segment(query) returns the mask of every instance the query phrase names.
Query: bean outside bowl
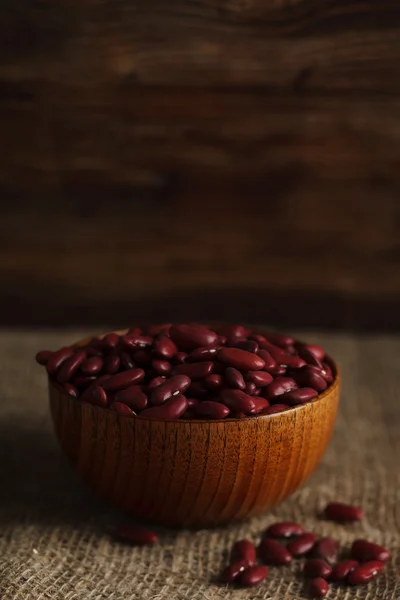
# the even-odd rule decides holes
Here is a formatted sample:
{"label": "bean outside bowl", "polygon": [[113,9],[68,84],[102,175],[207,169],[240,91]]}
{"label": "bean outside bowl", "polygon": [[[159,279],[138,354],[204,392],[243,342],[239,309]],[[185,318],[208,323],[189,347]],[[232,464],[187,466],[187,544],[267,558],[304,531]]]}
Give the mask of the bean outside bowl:
{"label": "bean outside bowl", "polygon": [[[336,364],[328,357],[335,379],[328,389],[311,401],[280,413],[262,416],[217,421],[207,420],[186,420],[164,421],[120,414],[85,403],[67,395],[61,386],[49,380],[50,407],[56,433],[63,450],[83,480],[102,498],[136,518],[168,526],[190,526],[199,527],[223,524],[257,515],[279,503],[298,489],[313,472],[321,460],[332,433],[339,401],[340,375]],[[83,340],[76,345],[85,345],[88,340]]]}

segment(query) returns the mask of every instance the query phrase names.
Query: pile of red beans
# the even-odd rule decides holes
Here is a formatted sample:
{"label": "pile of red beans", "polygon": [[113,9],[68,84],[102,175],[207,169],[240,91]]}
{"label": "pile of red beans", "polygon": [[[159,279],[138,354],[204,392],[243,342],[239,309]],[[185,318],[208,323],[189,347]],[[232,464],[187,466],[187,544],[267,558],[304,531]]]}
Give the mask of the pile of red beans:
{"label": "pile of red beans", "polygon": [[156,325],[131,329],[122,334],[114,332],[92,339],[86,346],[62,348],[54,352],[46,350],[39,352],[36,357],[38,363],[46,366],[49,377],[60,384],[69,395],[86,402],[124,414],[160,419],[220,419],[272,414],[309,401],[325,390],[333,381],[332,371],[320,346],[303,344],[288,336],[272,332],[261,335],[241,325],[222,325],[210,327],[196,323]]}
{"label": "pile of red beans", "polygon": [[[301,574],[306,578],[308,595],[312,598],[324,598],[328,592],[330,583],[355,586],[367,583],[376,577],[383,569],[390,556],[388,550],[378,544],[362,539],[355,540],[349,550],[340,551],[338,541],[329,537],[318,538],[314,533],[305,531],[301,524],[290,522],[278,522],[268,527],[262,535],[261,540],[257,547],[252,541],[244,539],[236,542],[231,550],[230,563],[223,571],[220,577],[220,582],[246,587],[252,587],[261,584],[268,576],[268,566],[288,566],[295,558],[306,558]],[[362,509],[334,501],[326,506],[324,513],[325,518],[340,523],[348,523],[363,519]],[[116,533],[118,538],[135,545],[155,544],[158,536],[153,532],[130,526],[119,527]]]}

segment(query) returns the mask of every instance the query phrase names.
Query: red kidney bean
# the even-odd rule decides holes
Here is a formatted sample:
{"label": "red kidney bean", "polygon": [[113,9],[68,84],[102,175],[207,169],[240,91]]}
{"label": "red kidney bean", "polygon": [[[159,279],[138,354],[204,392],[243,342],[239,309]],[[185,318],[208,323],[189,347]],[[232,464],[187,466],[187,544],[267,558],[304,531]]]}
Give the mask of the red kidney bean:
{"label": "red kidney bean", "polygon": [[124,525],[116,528],[115,534],[119,539],[134,545],[140,546],[149,545],[153,545],[158,541],[158,537],[156,533],[152,531],[129,525]]}
{"label": "red kidney bean", "polygon": [[225,379],[227,383],[230,387],[235,389],[244,390],[246,386],[244,379],[240,371],[232,367],[227,367],[224,373]]}
{"label": "red kidney bean", "polygon": [[311,352],[305,347],[299,349],[299,356],[309,365],[315,366],[321,369],[323,368],[322,366],[322,362]]}
{"label": "red kidney bean", "polygon": [[85,350],[88,357],[95,356],[102,358],[103,356],[104,351],[90,346],[91,345],[87,345],[82,348]]}
{"label": "red kidney bean", "polygon": [[189,398],[191,397],[187,398],[188,406],[188,410],[193,409],[200,403],[200,400],[196,398]]}
{"label": "red kidney bean", "polygon": [[273,399],[285,393],[295,389],[298,387],[296,382],[293,378],[285,377],[277,377],[274,381],[266,386],[263,390],[263,395],[269,400]]}
{"label": "red kidney bean", "polygon": [[73,397],[77,398],[79,395],[78,389],[73,385],[69,383],[65,383],[63,386],[64,389],[67,393],[69,395],[72,397]]}
{"label": "red kidney bean", "polygon": [[222,402],[231,410],[235,412],[242,412],[246,414],[251,413],[255,408],[255,403],[254,399],[243,392],[239,390],[226,389],[221,391],[220,397]]}
{"label": "red kidney bean", "polygon": [[266,337],[271,344],[284,348],[293,345],[295,340],[291,337],[286,335],[281,334],[272,332],[267,332]]}
{"label": "red kidney bean", "polygon": [[354,560],[347,560],[340,563],[333,567],[332,572],[329,578],[329,580],[334,582],[341,581],[345,580],[348,574],[353,570],[359,565],[358,561]]}
{"label": "red kidney bean", "polygon": [[324,515],[326,519],[340,523],[352,522],[362,520],[364,516],[362,509],[356,506],[346,504],[338,502],[332,502],[327,505],[324,510]]}
{"label": "red kidney bean", "polygon": [[336,563],[339,547],[338,542],[334,539],[329,537],[325,537],[319,539],[316,543],[313,549],[313,555],[314,557],[322,559],[330,564]]}
{"label": "red kidney bean", "polygon": [[207,376],[202,383],[208,389],[212,391],[218,390],[222,387],[223,383],[223,379],[221,375],[217,374],[213,374],[208,376]]}
{"label": "red kidney bean", "polygon": [[298,370],[294,376],[298,384],[302,386],[313,388],[320,392],[324,391],[327,387],[327,384],[324,378],[319,374],[312,370],[312,367],[306,366]]}
{"label": "red kidney bean", "polygon": [[176,343],[178,347],[184,350],[193,350],[197,348],[213,346],[217,341],[217,333],[205,327],[197,325],[191,325],[181,324],[179,325],[172,325],[169,332],[172,340]]}
{"label": "red kidney bean", "polygon": [[254,566],[256,563],[256,549],[253,543],[247,539],[243,539],[236,542],[233,546],[231,554],[231,560],[234,561],[244,560],[247,562],[247,566]]}
{"label": "red kidney bean", "polygon": [[80,350],[65,360],[58,371],[57,375],[57,379],[60,383],[64,383],[68,382],[86,359],[86,351]]}
{"label": "red kidney bean", "polygon": [[147,389],[150,390],[166,382],[166,378],[162,376],[158,376],[150,380],[147,386]]}
{"label": "red kidney bean", "polygon": [[106,357],[104,361],[104,370],[106,373],[111,375],[117,373],[119,369],[120,365],[120,357],[117,355],[111,355],[107,357]]}
{"label": "red kidney bean", "polygon": [[264,387],[273,381],[273,377],[268,372],[262,371],[248,371],[245,375],[246,381],[254,383],[259,387]]}
{"label": "red kidney bean", "polygon": [[211,361],[216,358],[216,354],[220,346],[214,346],[210,347],[197,348],[190,353],[187,358],[187,362],[194,362]]}
{"label": "red kidney bean", "polygon": [[328,592],[329,586],[326,580],[321,577],[317,577],[311,581],[308,589],[310,597],[315,598],[321,598],[325,597]]}
{"label": "red kidney bean", "polygon": [[44,350],[39,352],[38,352],[35,357],[36,362],[40,365],[45,366],[53,354],[53,352],[48,350]]}
{"label": "red kidney bean", "polygon": [[285,365],[291,368],[297,369],[306,366],[306,362],[298,355],[292,355],[277,347],[271,344],[266,344],[263,348],[268,351],[273,358],[277,363],[281,365]]}
{"label": "red kidney bean", "polygon": [[103,360],[99,357],[94,356],[89,358],[88,358],[82,363],[81,368],[82,373],[86,375],[96,375],[102,370],[103,366]]}
{"label": "red kidney bean", "polygon": [[133,358],[134,362],[143,366],[143,365],[147,365],[151,363],[152,357],[151,352],[147,350],[137,350],[137,351],[133,353]]}
{"label": "red kidney bean", "polygon": [[252,399],[255,405],[255,408],[251,411],[250,415],[255,415],[261,413],[261,412],[269,407],[269,403],[266,399],[259,397],[253,396]]}
{"label": "red kidney bean", "polygon": [[160,334],[168,335],[169,331],[169,330],[172,325],[172,323],[164,323],[166,324],[157,325],[151,324],[146,327],[146,334],[150,336],[154,337]]}
{"label": "red kidney bean", "polygon": [[154,359],[151,364],[155,372],[159,375],[166,375],[170,373],[172,368],[171,363],[166,360]]}
{"label": "red kidney bean", "polygon": [[200,417],[214,419],[224,419],[229,415],[230,411],[228,407],[218,402],[211,401],[205,400],[195,405],[194,410],[195,414]]}
{"label": "red kidney bean", "polygon": [[[183,415],[186,411],[188,407],[188,402],[185,396],[180,393],[171,397],[160,406],[159,405],[148,408],[141,412],[140,415],[147,418],[164,419],[177,419]],[[155,388],[156,390],[159,388]]]}
{"label": "red kidney bean", "polygon": [[251,332],[250,333],[248,336],[249,339],[258,343],[264,343],[267,341],[265,336],[257,333]]}
{"label": "red kidney bean", "polygon": [[88,400],[90,403],[94,404],[103,408],[107,408],[109,403],[108,399],[107,394],[104,389],[104,388],[98,385],[94,387]]}
{"label": "red kidney bean", "polygon": [[[91,395],[95,387],[100,386],[111,377],[105,374],[98,377],[90,377],[92,378],[85,377],[85,379],[90,379],[89,385],[88,385],[81,395],[80,400],[84,402],[91,402]],[[75,383],[74,383],[75,387],[80,387]],[[74,381],[77,379],[75,376]]]}
{"label": "red kidney bean", "polygon": [[259,346],[257,342],[255,341],[248,340],[244,340],[238,342],[234,344],[234,347],[256,354],[259,350]]}
{"label": "red kidney bean", "polygon": [[117,413],[125,415],[131,415],[129,416],[136,415],[136,414],[129,406],[124,403],[118,401],[114,401],[112,405],[112,407]]}
{"label": "red kidney bean", "polygon": [[264,566],[259,565],[255,566],[249,567],[240,575],[240,582],[242,586],[247,587],[252,587],[257,585],[264,581],[268,575],[268,568]]}
{"label": "red kidney bean", "polygon": [[119,335],[114,332],[110,332],[104,336],[102,341],[104,346],[108,349],[113,349],[117,347],[120,338]]}
{"label": "red kidney bean", "polygon": [[165,382],[158,386],[153,389],[151,394],[150,401],[153,406],[158,406],[164,403],[172,396],[177,393],[181,393],[187,390],[190,385],[191,381],[189,377],[185,375],[176,375],[171,378],[164,381]]}
{"label": "red kidney bean", "polygon": [[325,579],[329,578],[332,572],[332,568],[322,559],[317,558],[313,558],[307,560],[304,566],[303,572],[306,577],[310,577],[312,578],[317,577],[321,577]]}
{"label": "red kidney bean", "polygon": [[358,539],[353,542],[351,549],[351,556],[355,559],[361,562],[374,561],[378,561],[385,562],[389,560],[390,556],[389,551],[385,548],[375,543],[362,539]]}
{"label": "red kidney bean", "polygon": [[196,382],[192,382],[187,390],[188,395],[192,396],[196,398],[202,398],[206,396],[208,392],[206,388],[201,384],[203,383]]}
{"label": "red kidney bean", "polygon": [[327,383],[329,384],[333,382],[333,375],[331,367],[326,363],[324,363],[326,362],[322,363],[323,369],[321,372],[322,375]]}
{"label": "red kidney bean", "polygon": [[317,540],[317,537],[312,533],[304,533],[288,543],[287,548],[293,556],[301,556],[308,553],[313,547]]}
{"label": "red kidney bean", "polygon": [[256,384],[252,382],[247,382],[243,391],[247,394],[251,396],[255,395],[257,388]]}
{"label": "red kidney bean", "polygon": [[265,363],[263,359],[257,355],[237,348],[220,348],[217,352],[217,358],[223,363],[242,371],[256,370],[260,370],[264,367]]}
{"label": "red kidney bean", "polygon": [[303,528],[300,524],[293,522],[278,522],[271,525],[266,530],[264,535],[274,538],[289,538],[297,536],[300,536],[305,533]]}
{"label": "red kidney bean", "polygon": [[143,370],[144,369],[136,368],[113,375],[102,384],[103,389],[107,392],[112,393],[119,391],[131,386],[133,384],[138,383],[144,379],[145,373]]}
{"label": "red kidney bean", "polygon": [[311,388],[301,388],[292,390],[281,395],[279,397],[283,402],[291,406],[301,404],[309,401],[313,398],[318,396],[318,392]]}
{"label": "red kidney bean", "polygon": [[299,348],[304,348],[313,354],[314,354],[315,357],[321,361],[323,361],[325,356],[325,352],[324,350],[321,346],[315,345],[311,345],[307,344],[309,345],[299,345]]}
{"label": "red kidney bean", "polygon": [[127,352],[121,352],[120,356],[121,366],[125,369],[134,369],[136,365],[131,355]]}
{"label": "red kidney bean", "polygon": [[148,404],[148,400],[146,395],[138,385],[133,385],[115,394],[115,402],[119,402],[127,405],[136,412],[140,412],[146,408]]}
{"label": "red kidney bean", "polygon": [[248,334],[249,330],[245,329],[242,325],[219,325],[214,327],[216,333],[232,340],[240,340],[246,338],[247,334]]}
{"label": "red kidney bean", "polygon": [[278,376],[285,375],[287,372],[287,367],[284,365],[279,365],[277,364],[276,366],[267,370],[270,374],[274,376]]}
{"label": "red kidney bean", "polygon": [[292,559],[290,552],[279,542],[277,540],[268,538],[264,538],[261,542],[259,548],[260,555],[262,559],[266,564],[273,565],[286,565],[290,563]]}
{"label": "red kidney bean", "polygon": [[282,404],[276,404],[271,406],[270,406],[264,410],[259,414],[274,414],[282,412],[290,408],[288,405]]}
{"label": "red kidney bean", "polygon": [[137,335],[128,333],[121,338],[121,342],[123,347],[128,350],[143,348],[153,345],[153,338],[150,336]]}
{"label": "red kidney bean", "polygon": [[367,583],[377,576],[381,572],[384,567],[383,563],[377,560],[373,560],[357,567],[349,573],[346,579],[349,584],[354,586]]}
{"label": "red kidney bean", "polygon": [[155,339],[154,343],[153,348],[155,355],[161,359],[170,359],[179,351],[176,345],[171,339],[164,335],[161,335]]}
{"label": "red kidney bean", "polygon": [[246,560],[239,560],[227,566],[222,573],[220,578],[222,582],[230,583],[234,582],[245,569],[249,566]]}
{"label": "red kidney bean", "polygon": [[76,387],[80,389],[85,389],[93,383],[97,384],[97,379],[99,379],[95,376],[89,376],[81,375],[77,374],[79,375],[74,375],[72,379],[71,378],[71,383]]}
{"label": "red kidney bean", "polygon": [[189,377],[193,380],[203,379],[212,373],[214,365],[214,362],[200,362],[198,363],[188,363],[180,365],[174,366],[173,371],[174,375],[185,375]]}
{"label": "red kidney bean", "polygon": [[54,376],[60,368],[63,363],[74,354],[74,350],[68,347],[64,347],[59,350],[54,352],[48,360],[46,366],[47,371],[49,376]]}
{"label": "red kidney bean", "polygon": [[271,369],[274,369],[279,366],[278,364],[268,351],[263,349],[259,349],[257,353],[264,361],[264,370],[272,374]]}
{"label": "red kidney bean", "polygon": [[188,357],[188,354],[184,352],[177,352],[172,359],[175,364],[181,364],[185,363]]}

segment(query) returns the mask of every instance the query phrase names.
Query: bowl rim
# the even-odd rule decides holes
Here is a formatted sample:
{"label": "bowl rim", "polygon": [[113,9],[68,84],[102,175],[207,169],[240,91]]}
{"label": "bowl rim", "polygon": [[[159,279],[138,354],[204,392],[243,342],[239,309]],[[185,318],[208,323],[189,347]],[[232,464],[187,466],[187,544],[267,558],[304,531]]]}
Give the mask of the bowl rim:
{"label": "bowl rim", "polygon": [[[47,376],[49,388],[52,386],[71,403],[71,401],[82,407],[87,406],[97,411],[115,415],[118,417],[139,420],[143,422],[166,423],[177,423],[194,425],[199,424],[212,424],[216,425],[221,424],[253,422],[282,416],[283,415],[292,415],[320,401],[332,396],[334,392],[339,390],[340,386],[341,376],[340,370],[337,363],[332,359],[330,355],[326,354],[326,360],[332,369],[334,377],[333,381],[322,393],[308,401],[291,407],[283,411],[271,414],[248,416],[241,418],[209,419],[184,419],[180,418],[176,419],[152,419],[134,414],[122,414],[87,402],[83,402],[78,398],[72,396],[67,393],[61,384]],[[94,337],[101,338],[113,331],[119,334],[124,334],[129,331],[129,328],[121,330],[111,330],[103,334],[86,337],[72,344],[72,347],[81,347],[86,345]],[[259,331],[264,331],[260,326]]]}

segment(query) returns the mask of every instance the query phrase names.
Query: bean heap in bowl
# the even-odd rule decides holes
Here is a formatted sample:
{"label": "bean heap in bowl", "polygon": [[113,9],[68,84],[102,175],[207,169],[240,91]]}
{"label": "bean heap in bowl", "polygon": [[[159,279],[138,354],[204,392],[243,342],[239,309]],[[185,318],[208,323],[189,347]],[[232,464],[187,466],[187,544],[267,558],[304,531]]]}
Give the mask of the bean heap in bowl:
{"label": "bean heap in bowl", "polygon": [[82,401],[123,414],[160,419],[215,419],[240,418],[277,413],[312,400],[332,383],[333,376],[324,351],[320,346],[301,343],[288,336],[270,332],[262,335],[240,325],[220,325],[210,327],[196,323],[155,325],[131,329],[124,333],[113,332],[94,338],[86,346],[65,347],[53,352],[46,350],[39,352],[36,357],[37,362],[46,367],[49,378],[63,388],[67,394]]}

